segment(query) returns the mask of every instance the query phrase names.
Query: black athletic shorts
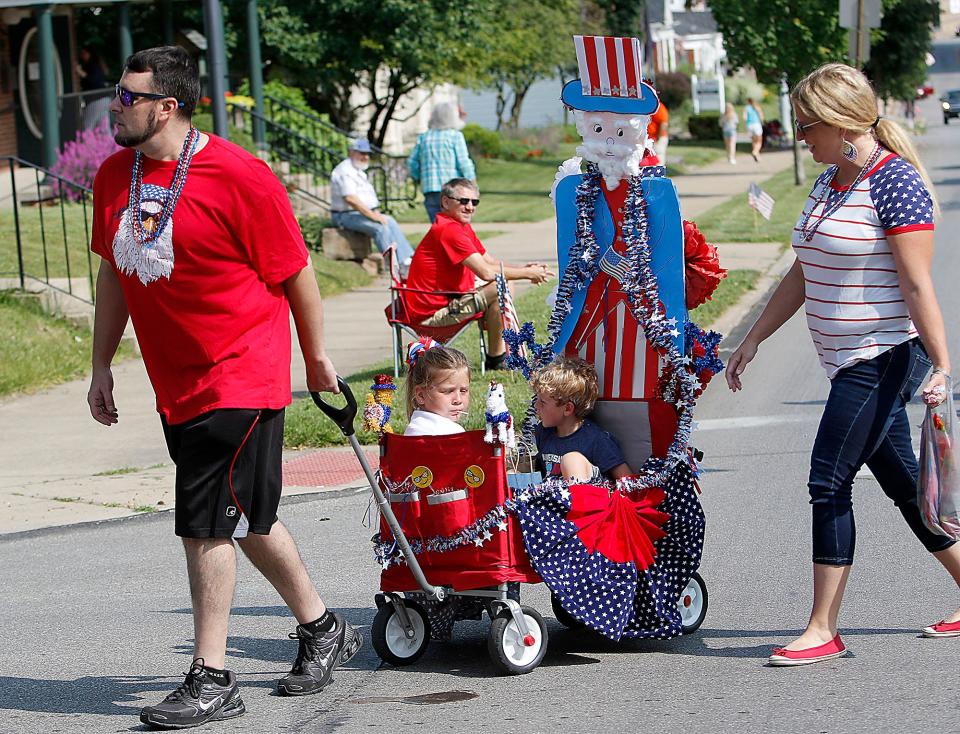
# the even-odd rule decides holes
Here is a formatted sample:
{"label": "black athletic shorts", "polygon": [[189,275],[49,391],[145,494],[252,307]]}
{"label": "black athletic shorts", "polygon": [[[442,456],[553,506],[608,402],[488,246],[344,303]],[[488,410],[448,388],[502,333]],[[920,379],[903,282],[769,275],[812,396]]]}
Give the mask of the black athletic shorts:
{"label": "black athletic shorts", "polygon": [[160,416],[169,452],[177,467],[175,501],[175,531],[177,536],[195,538],[243,538],[249,533],[268,534],[276,520],[282,485],[282,457],[284,410],[218,409],[201,415],[182,424],[170,425]]}

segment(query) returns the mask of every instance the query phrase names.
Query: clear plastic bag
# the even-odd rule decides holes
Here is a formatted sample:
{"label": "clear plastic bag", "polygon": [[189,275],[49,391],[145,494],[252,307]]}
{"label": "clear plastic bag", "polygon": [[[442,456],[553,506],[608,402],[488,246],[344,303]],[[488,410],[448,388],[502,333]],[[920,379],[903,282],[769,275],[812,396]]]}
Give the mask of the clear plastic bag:
{"label": "clear plastic bag", "polygon": [[918,502],[923,522],[932,532],[960,541],[960,452],[958,448],[957,416],[954,408],[952,382],[948,378],[947,383],[946,400],[937,407],[928,407],[921,428],[920,467],[918,483]]}

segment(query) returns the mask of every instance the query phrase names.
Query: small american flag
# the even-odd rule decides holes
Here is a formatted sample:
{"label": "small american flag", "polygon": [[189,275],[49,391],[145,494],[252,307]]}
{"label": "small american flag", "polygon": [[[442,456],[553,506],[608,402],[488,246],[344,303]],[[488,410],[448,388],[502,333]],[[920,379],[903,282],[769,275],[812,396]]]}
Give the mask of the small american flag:
{"label": "small american flag", "polygon": [[765,192],[755,183],[751,183],[748,193],[748,202],[750,206],[756,210],[766,219],[770,219],[775,201],[770,195]]}
{"label": "small american flag", "polygon": [[[498,300],[500,308],[503,329],[518,332],[521,327],[512,296],[505,277],[501,268],[501,273],[496,276],[496,281]],[[519,347],[520,354],[524,359],[528,358],[526,349],[522,343]]]}

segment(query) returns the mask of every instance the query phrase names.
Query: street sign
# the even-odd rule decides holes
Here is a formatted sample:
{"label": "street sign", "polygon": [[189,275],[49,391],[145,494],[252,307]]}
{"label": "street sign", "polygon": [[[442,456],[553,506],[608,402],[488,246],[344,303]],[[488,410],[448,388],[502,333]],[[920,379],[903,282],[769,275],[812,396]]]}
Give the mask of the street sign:
{"label": "street sign", "polygon": [[880,27],[882,18],[882,7],[881,0],[839,0],[839,26],[850,29],[849,37],[848,56],[859,66],[866,62],[870,57],[870,29]]}
{"label": "street sign", "polygon": [[882,0],[839,0],[839,25],[844,28],[855,29],[861,27],[860,16],[862,5],[862,28],[880,28],[882,17]]}

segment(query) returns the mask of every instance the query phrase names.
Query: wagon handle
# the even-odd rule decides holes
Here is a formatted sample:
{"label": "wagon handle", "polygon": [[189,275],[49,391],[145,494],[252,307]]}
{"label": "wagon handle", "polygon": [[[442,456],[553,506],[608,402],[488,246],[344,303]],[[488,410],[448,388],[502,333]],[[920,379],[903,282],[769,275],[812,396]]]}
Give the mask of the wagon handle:
{"label": "wagon handle", "polygon": [[319,392],[311,391],[310,394],[317,407],[334,422],[345,436],[349,437],[355,434],[354,422],[357,412],[357,403],[348,383],[338,375],[337,382],[340,393],[345,397],[347,404],[342,407],[338,408],[324,401]]}

